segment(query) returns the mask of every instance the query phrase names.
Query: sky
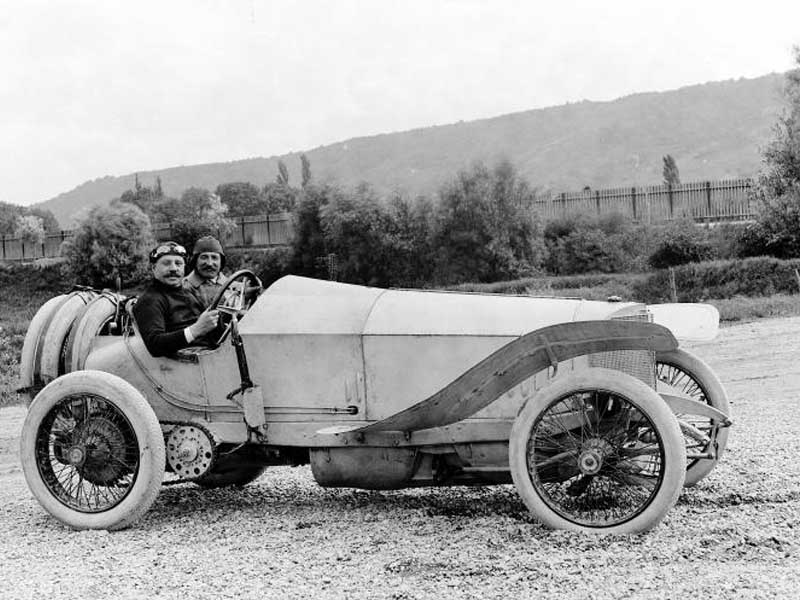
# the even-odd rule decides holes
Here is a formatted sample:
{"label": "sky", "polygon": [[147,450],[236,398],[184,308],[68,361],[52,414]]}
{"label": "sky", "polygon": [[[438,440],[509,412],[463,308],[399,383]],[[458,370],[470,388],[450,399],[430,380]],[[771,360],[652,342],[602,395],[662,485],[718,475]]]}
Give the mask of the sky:
{"label": "sky", "polygon": [[573,0],[544,1],[524,0],[68,0],[0,0],[0,201],[25,205],[46,200],[94,178],[179,166],[286,154],[357,137],[478,119],[583,100],[604,101],[639,92],[667,90],[700,83],[783,72],[793,67],[792,47],[800,44],[800,1],[734,2],[727,1]]}

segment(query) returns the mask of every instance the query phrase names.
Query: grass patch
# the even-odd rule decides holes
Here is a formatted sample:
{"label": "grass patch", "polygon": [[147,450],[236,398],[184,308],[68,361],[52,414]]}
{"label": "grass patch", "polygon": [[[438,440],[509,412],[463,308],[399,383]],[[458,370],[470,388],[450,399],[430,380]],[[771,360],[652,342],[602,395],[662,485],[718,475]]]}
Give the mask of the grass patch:
{"label": "grass patch", "polygon": [[24,339],[29,323],[41,305],[54,295],[52,292],[26,290],[5,286],[0,301],[0,407],[18,403],[19,398],[16,392],[18,385],[19,361]]}
{"label": "grass patch", "polygon": [[763,318],[774,318],[796,316],[800,316],[800,295],[777,294],[769,297],[736,297],[728,299],[710,300],[706,302],[715,306],[720,311],[720,322],[734,324],[732,323],[751,321]]}

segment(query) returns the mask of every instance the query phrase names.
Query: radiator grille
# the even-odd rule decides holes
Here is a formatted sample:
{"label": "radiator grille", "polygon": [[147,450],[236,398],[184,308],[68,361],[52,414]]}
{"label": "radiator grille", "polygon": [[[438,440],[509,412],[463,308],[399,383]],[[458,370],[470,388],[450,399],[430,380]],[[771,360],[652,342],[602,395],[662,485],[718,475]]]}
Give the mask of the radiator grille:
{"label": "radiator grille", "polygon": [[[653,389],[656,387],[655,352],[647,350],[625,350],[597,353],[589,355],[589,365],[593,367],[602,367],[622,371],[642,381]],[[637,313],[620,317],[614,317],[613,320],[628,320],[648,322],[652,322],[652,316],[645,308]]]}

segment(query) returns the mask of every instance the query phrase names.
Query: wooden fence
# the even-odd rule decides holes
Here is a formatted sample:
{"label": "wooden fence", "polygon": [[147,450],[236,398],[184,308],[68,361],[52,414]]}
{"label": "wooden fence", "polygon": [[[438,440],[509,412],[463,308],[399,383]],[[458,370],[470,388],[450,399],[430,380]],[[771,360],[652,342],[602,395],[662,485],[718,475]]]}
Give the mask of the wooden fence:
{"label": "wooden fence", "polygon": [[[656,223],[682,218],[690,218],[697,222],[712,222],[746,220],[756,217],[756,209],[750,197],[752,180],[747,179],[687,183],[674,186],[655,186],[607,189],[545,195],[536,200],[535,209],[544,221],[576,214],[599,215],[617,212],[641,222]],[[232,232],[220,240],[225,248],[282,246],[290,243],[290,213],[234,218],[236,226]],[[0,260],[28,260],[58,256],[61,243],[72,235],[71,230],[48,235],[41,244],[26,244],[18,238],[2,235],[2,252]],[[171,239],[172,235],[168,224],[155,224],[153,233],[159,241]]]}
{"label": "wooden fence", "polygon": [[641,187],[618,188],[546,195],[536,201],[536,211],[544,221],[575,214],[598,215],[616,212],[641,222],[656,223],[682,218],[690,218],[697,222],[712,222],[746,220],[753,219],[757,211],[751,199],[752,180],[748,179],[696,182],[668,186],[664,185]]}

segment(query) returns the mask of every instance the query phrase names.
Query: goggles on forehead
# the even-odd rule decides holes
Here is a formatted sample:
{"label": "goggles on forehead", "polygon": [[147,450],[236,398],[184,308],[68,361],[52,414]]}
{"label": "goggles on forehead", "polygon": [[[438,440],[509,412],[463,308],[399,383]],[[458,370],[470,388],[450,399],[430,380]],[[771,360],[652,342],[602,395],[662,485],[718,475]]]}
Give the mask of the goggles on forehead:
{"label": "goggles on forehead", "polygon": [[155,263],[160,257],[167,255],[175,255],[186,259],[187,253],[185,248],[175,242],[167,242],[160,245],[151,251],[149,258],[151,263]]}

